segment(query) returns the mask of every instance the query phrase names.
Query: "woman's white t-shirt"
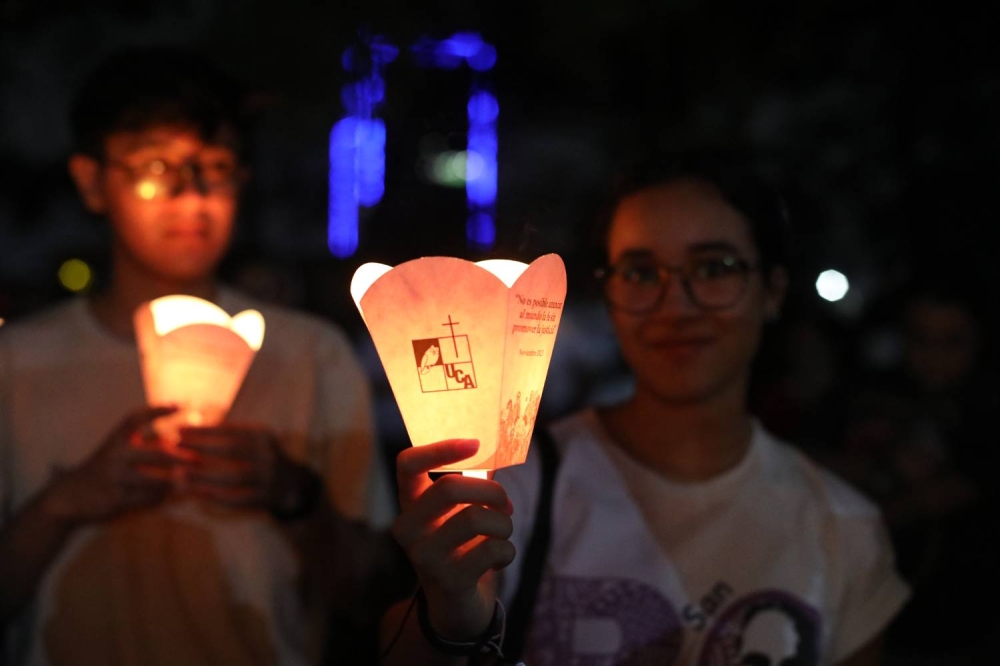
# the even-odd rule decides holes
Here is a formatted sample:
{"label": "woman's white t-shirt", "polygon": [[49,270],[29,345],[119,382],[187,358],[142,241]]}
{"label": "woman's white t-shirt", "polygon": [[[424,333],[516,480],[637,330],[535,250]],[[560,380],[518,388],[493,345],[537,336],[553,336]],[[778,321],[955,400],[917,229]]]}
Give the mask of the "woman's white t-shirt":
{"label": "woman's white t-shirt", "polygon": [[[617,664],[795,666],[835,664],[848,657],[881,632],[907,599],[910,590],[894,570],[893,555],[878,510],[853,489],[756,425],[748,452],[738,466],[707,482],[683,483],[672,481],[641,465],[612,442],[591,410],[556,423],[551,429],[561,454],[553,497],[552,541],[528,636],[526,661],[534,666],[609,666]],[[526,464],[502,470],[496,477],[506,488],[514,507],[514,544],[522,554],[532,533],[541,475],[539,453],[533,449]],[[501,577],[501,598],[509,605],[518,586],[520,558]]]}

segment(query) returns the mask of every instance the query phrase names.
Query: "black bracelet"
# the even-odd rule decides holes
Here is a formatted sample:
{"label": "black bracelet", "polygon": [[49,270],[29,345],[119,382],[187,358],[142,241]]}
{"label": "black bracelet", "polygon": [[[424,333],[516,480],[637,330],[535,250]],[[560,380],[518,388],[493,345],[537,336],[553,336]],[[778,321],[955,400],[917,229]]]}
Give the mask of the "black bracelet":
{"label": "black bracelet", "polygon": [[493,615],[489,624],[479,636],[474,641],[464,642],[456,642],[445,639],[438,635],[430,624],[426,596],[421,588],[416,592],[418,622],[424,638],[438,651],[454,656],[472,656],[478,654],[496,653],[502,657],[501,645],[503,641],[505,625],[505,612],[503,606],[497,598]]}

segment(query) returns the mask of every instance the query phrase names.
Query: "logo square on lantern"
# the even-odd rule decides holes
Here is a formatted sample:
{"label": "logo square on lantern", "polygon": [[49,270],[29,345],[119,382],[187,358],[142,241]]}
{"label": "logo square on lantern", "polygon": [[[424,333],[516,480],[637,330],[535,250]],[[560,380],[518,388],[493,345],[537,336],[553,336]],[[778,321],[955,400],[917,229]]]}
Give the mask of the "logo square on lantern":
{"label": "logo square on lantern", "polygon": [[414,340],[412,342],[416,366],[422,392],[426,393],[443,391],[462,390],[476,388],[477,384],[470,346],[467,335],[454,335],[445,337]]}

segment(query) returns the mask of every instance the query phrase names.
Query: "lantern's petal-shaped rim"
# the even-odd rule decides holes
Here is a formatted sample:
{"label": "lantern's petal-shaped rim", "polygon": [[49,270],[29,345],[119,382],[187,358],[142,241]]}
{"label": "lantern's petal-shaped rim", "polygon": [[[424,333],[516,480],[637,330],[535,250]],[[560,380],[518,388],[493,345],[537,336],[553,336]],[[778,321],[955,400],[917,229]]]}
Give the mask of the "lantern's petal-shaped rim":
{"label": "lantern's petal-shaped rim", "polygon": [[263,316],[256,310],[245,310],[231,318],[224,310],[213,303],[192,296],[182,295],[171,295],[152,300],[149,305],[153,315],[154,330],[158,336],[162,337],[175,330],[189,325],[208,324],[232,330],[244,340],[251,349],[258,352],[263,342],[265,326]]}
{"label": "lantern's petal-shaped rim", "polygon": [[264,319],[260,312],[248,309],[239,313],[232,318],[231,328],[235,332],[242,338],[253,351],[259,351],[262,345],[264,337],[265,325]]}
{"label": "lantern's petal-shaped rim", "polygon": [[161,337],[179,328],[194,324],[211,324],[228,328],[229,315],[219,307],[212,303],[199,298],[183,295],[170,295],[151,301],[149,306],[152,312],[156,334]]}
{"label": "lantern's petal-shaped rim", "polygon": [[392,270],[392,267],[379,263],[370,262],[362,265],[356,270],[351,282],[350,291],[353,299],[359,311],[363,315],[363,311],[361,307],[361,299],[372,285],[385,274]]}
{"label": "lantern's petal-shaped rim", "polygon": [[492,259],[478,262],[475,264],[485,269],[502,281],[508,288],[512,287],[526,270],[528,269],[529,265],[519,261],[499,259]]}
{"label": "lantern's petal-shaped rim", "polygon": [[[405,262],[394,267],[378,263],[365,263],[357,269],[353,277],[350,289],[352,297],[359,311],[364,316],[361,300],[370,288],[384,275],[395,268],[399,268],[415,261],[423,261],[427,259],[445,259],[460,261],[464,260],[447,257],[426,257]],[[501,281],[508,289],[513,287],[530,265],[519,261],[500,259],[491,259],[473,263],[478,267],[482,268]],[[533,264],[544,258],[544,256],[534,260]]]}

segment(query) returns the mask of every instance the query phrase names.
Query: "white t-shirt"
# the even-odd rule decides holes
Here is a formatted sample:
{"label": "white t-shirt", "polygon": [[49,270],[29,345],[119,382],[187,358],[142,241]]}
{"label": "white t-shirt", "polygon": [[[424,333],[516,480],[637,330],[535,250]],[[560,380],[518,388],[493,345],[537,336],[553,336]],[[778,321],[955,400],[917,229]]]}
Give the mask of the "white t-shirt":
{"label": "white t-shirt", "polygon": [[[638,463],[611,441],[592,410],[557,422],[551,430],[561,454],[553,497],[551,546],[526,645],[527,663],[536,666],[647,664],[717,666],[810,666],[834,664],[848,657],[883,630],[908,597],[910,591],[894,570],[892,552],[877,509],[851,488],[755,424],[751,448],[738,466],[707,482],[685,483],[670,481]],[[504,485],[514,506],[514,544],[523,554],[532,531],[541,476],[539,453],[533,449],[525,465],[500,471],[496,479]],[[501,597],[509,607],[520,577],[519,558],[501,576]]]}
{"label": "white t-shirt", "polygon": [[[298,558],[281,527],[264,512],[236,512],[178,497],[158,507],[76,530],[49,568],[32,603],[11,626],[5,647],[13,664],[211,664],[310,663],[321,639],[318,616],[300,595]],[[125,415],[144,406],[145,400],[136,345],[114,337],[101,328],[83,299],[73,300],[20,322],[8,322],[0,332],[0,526],[61,471],[87,459]],[[373,442],[368,382],[344,335],[330,324],[221,289],[218,305],[231,314],[253,307],[265,316],[266,336],[229,414],[229,421],[263,424],[276,434],[290,456],[322,474],[332,504],[344,515],[383,527],[390,518],[387,484]]]}

